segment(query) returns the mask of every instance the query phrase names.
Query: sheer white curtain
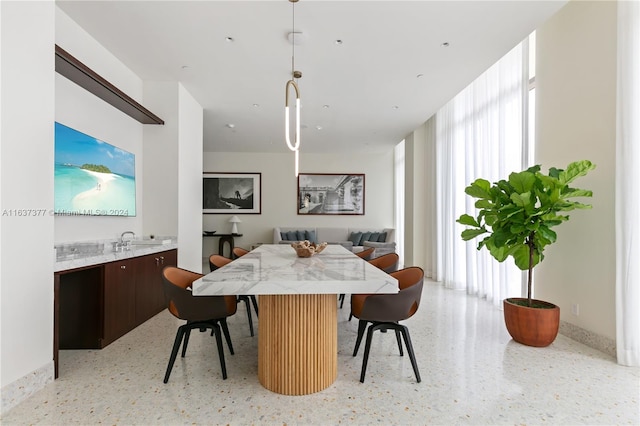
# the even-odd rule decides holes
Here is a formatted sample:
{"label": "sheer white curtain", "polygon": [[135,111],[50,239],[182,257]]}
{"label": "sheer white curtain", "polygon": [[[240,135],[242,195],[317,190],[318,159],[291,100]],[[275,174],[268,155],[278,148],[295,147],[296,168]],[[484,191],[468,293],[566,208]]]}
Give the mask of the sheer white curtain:
{"label": "sheer white curtain", "polygon": [[617,332],[616,341],[618,363],[631,366],[640,366],[640,227],[638,221],[640,214],[640,107],[640,1],[620,1],[618,5],[618,53],[617,122],[616,171],[616,323]]}
{"label": "sheer white curtain", "polygon": [[510,172],[522,170],[526,130],[523,118],[526,111],[523,106],[527,104],[528,76],[523,64],[523,55],[526,51],[522,44],[515,48],[441,109],[437,112],[435,137],[436,157],[436,253],[435,278],[451,288],[466,289],[468,293],[486,298],[499,307],[504,297],[516,297],[521,295],[522,274],[509,259],[503,263],[497,263],[486,250],[476,251],[477,242],[464,242],[459,236],[464,227],[454,221],[463,213],[475,214],[474,200],[464,193],[464,188],[475,179],[482,177],[492,182],[506,178]]}

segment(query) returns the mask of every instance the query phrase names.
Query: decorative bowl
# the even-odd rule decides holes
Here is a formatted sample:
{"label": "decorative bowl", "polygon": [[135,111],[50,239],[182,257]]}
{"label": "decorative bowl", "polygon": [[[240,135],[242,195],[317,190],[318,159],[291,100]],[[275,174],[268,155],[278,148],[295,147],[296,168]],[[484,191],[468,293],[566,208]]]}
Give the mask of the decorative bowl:
{"label": "decorative bowl", "polygon": [[307,240],[299,242],[290,244],[295,250],[298,257],[305,258],[311,257],[315,254],[319,253],[324,250],[328,243],[324,242],[319,244],[311,243]]}
{"label": "decorative bowl", "polygon": [[203,234],[209,236],[213,235],[217,232],[215,231],[203,231]]}

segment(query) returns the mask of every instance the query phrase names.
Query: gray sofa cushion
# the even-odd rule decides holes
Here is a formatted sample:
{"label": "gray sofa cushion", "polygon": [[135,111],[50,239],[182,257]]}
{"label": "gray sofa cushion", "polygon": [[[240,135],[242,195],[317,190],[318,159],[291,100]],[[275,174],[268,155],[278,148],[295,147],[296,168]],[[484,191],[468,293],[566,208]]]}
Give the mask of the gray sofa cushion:
{"label": "gray sofa cushion", "polygon": [[352,232],[349,237],[349,242],[350,240],[353,244],[353,246],[359,246],[362,238],[362,232]]}

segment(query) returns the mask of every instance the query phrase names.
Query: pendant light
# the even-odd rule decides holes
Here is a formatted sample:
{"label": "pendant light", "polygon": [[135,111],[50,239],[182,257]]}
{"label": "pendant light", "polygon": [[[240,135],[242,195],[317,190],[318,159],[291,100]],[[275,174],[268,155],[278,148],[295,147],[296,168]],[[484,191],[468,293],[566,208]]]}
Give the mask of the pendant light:
{"label": "pendant light", "polygon": [[[299,0],[289,0],[292,5],[292,30],[291,34],[292,52],[292,56],[291,79],[286,83],[285,92],[285,135],[286,143],[289,149],[294,152],[295,160],[295,176],[297,177],[299,173],[299,159],[300,137],[300,91],[298,85],[294,79],[298,79],[302,77],[302,73],[295,70],[295,46],[296,42],[295,37],[295,4]],[[291,88],[295,94],[295,127],[294,142],[291,141],[289,98]]]}

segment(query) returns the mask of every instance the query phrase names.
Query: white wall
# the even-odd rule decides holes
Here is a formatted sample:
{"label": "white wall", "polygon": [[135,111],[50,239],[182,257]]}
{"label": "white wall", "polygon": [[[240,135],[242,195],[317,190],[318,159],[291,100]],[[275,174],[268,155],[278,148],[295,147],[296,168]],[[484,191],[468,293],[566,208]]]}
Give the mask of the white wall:
{"label": "white wall", "polygon": [[[592,210],[572,212],[570,221],[557,227],[558,242],[546,249],[544,262],[535,270],[535,296],[560,305],[562,320],[611,339],[615,339],[615,219],[614,212],[616,77],[616,2],[588,2],[572,1],[537,31],[537,130],[536,163],[542,164],[545,169],[550,166],[563,167],[573,160],[589,159],[597,165],[597,169],[575,183],[575,187],[593,189],[594,197],[589,201],[594,205]],[[571,305],[579,303],[579,316],[571,315]]]}
{"label": "white wall", "polygon": [[[272,243],[273,235],[273,227],[280,226],[393,227],[394,221],[393,192],[394,166],[393,149],[380,153],[366,153],[341,156],[305,153],[304,148],[300,155],[300,172],[305,173],[365,173],[365,214],[361,216],[331,215],[297,215],[297,180],[294,174],[292,153],[271,154],[259,153],[252,154],[240,153],[204,153],[204,172],[262,172],[262,215],[244,214],[239,216],[243,223],[238,223],[239,231],[244,237],[236,238],[235,245],[247,248],[256,243]],[[226,233],[230,232],[231,224],[227,220],[233,215],[205,214],[203,218],[203,229]],[[203,245],[203,258],[217,251],[218,238],[205,238]]]}
{"label": "white wall", "polygon": [[[124,231],[130,230],[139,235],[142,230],[143,211],[141,198],[142,190],[142,153],[143,125],[66,78],[55,72],[55,120],[63,124],[125,150],[134,154],[136,158],[136,217],[127,217],[55,216],[55,243],[74,241],[116,238]],[[142,81],[63,12],[56,7],[55,24],[55,43],[130,96],[142,103]]]}
{"label": "white wall", "polygon": [[427,250],[427,235],[429,230],[426,209],[428,187],[427,178],[428,173],[427,166],[426,127],[422,125],[405,138],[405,265],[419,266],[426,269],[428,255]]}
{"label": "white wall", "polygon": [[144,126],[144,139],[143,204],[145,213],[143,231],[144,235],[178,236],[178,266],[195,271],[200,271],[202,267],[202,230],[201,226],[202,186],[203,112],[202,108],[180,83],[172,82],[144,82],[144,96],[146,107],[164,120],[164,126]]}
{"label": "white wall", "polygon": [[202,184],[203,138],[203,109],[183,86],[179,84],[179,136],[178,159],[179,163],[178,178],[179,185],[178,200],[179,207],[178,232],[179,249],[178,254],[178,263],[180,267],[201,273],[202,237],[201,207],[202,203]]}
{"label": "white wall", "polygon": [[[0,2],[1,53],[1,168],[1,232],[0,316],[1,320],[0,347],[0,366],[3,412],[53,378],[52,346],[53,338],[53,217],[49,214],[53,207],[54,53],[54,4],[50,2]],[[17,209],[34,209],[31,216],[15,216]]]}

